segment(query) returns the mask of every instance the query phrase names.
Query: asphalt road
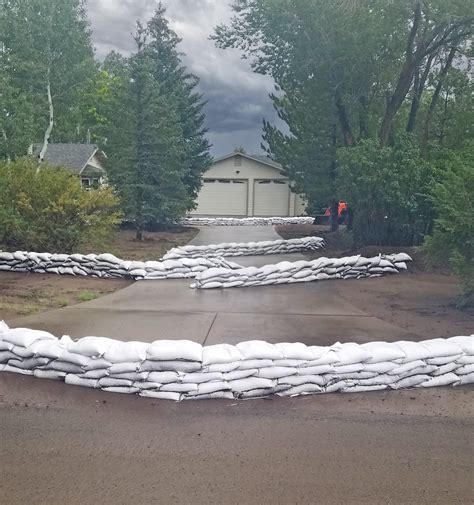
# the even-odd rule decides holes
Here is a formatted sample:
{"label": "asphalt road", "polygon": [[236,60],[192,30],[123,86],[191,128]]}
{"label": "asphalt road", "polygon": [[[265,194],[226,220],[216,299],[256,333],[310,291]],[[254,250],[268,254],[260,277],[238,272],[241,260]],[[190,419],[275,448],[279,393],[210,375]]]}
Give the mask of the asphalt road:
{"label": "asphalt road", "polygon": [[[285,399],[239,401],[207,401],[175,403],[108,393],[6,373],[0,373],[0,503],[49,505],[95,503],[103,505],[140,504],[382,504],[473,504],[474,484],[474,387],[466,387],[351,394],[331,394]],[[79,336],[95,334],[130,340],[153,340],[157,338],[190,338],[204,343],[233,342],[259,337],[271,341],[287,340],[329,344],[337,340],[393,340],[419,337],[362,312],[338,295],[332,282],[199,292],[188,289],[189,281],[145,281],[92,302],[8,323]],[[245,240],[245,229],[228,228],[200,239],[219,242]]]}

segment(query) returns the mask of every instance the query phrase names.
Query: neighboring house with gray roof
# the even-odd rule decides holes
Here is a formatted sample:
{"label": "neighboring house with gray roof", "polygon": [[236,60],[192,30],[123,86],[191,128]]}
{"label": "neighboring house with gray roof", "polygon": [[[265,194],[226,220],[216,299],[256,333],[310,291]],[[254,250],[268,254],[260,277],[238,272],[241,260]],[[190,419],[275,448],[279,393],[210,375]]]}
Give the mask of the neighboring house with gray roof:
{"label": "neighboring house with gray roof", "polygon": [[[81,179],[82,184],[84,188],[99,187],[105,184],[106,178],[106,172],[104,165],[106,157],[105,153],[94,144],[68,143],[50,143],[47,148],[44,160],[49,165],[67,168]],[[42,144],[35,144],[33,147],[34,156],[38,156],[41,150]]]}

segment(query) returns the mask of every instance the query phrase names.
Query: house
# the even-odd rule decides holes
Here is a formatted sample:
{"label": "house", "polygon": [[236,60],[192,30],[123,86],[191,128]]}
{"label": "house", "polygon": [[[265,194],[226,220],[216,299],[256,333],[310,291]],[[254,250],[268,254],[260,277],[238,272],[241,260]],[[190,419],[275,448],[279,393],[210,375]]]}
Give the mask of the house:
{"label": "house", "polygon": [[254,155],[248,155],[242,152],[234,153],[215,159],[210,167],[203,175],[203,184],[196,201],[197,205],[191,214],[197,216],[226,216],[230,217],[273,216],[296,216],[304,213],[305,205],[303,198],[292,191],[290,179],[284,174],[283,167],[266,156]]}
{"label": "house", "polygon": [[[47,164],[54,166],[60,166],[68,169],[75,174],[80,177],[83,187],[87,188],[94,187],[99,187],[105,183],[106,175],[104,164],[106,157],[105,153],[93,144],[69,143],[52,143],[48,145],[44,159]],[[34,155],[38,156],[40,152],[42,144],[35,144],[33,148]]]}

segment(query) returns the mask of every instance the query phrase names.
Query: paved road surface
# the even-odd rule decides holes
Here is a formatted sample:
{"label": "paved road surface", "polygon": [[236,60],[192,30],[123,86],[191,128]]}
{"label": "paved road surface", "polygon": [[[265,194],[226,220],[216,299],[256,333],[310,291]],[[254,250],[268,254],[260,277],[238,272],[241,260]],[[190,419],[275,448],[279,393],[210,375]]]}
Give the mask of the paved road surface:
{"label": "paved road surface", "polygon": [[[189,339],[208,344],[224,342],[233,343],[247,339],[263,339],[273,342],[296,341],[326,345],[336,341],[395,340],[406,337],[417,339],[417,335],[407,334],[405,330],[368,315],[358,309],[339,295],[336,289],[337,284],[351,281],[338,281],[218,290],[194,290],[189,288],[192,279],[159,281],[140,281],[125,289],[93,301],[8,322],[13,326],[23,326],[47,330],[59,335],[66,334],[76,337],[91,335],[109,336],[117,339],[151,341],[158,339]],[[270,240],[278,237],[272,226],[255,227],[204,227],[193,241],[198,244],[238,241]],[[302,259],[302,254],[231,258],[241,264],[255,264]]]}
{"label": "paved road surface", "polygon": [[[473,504],[474,490],[473,456],[474,452],[473,387],[467,387],[358,394],[334,394],[286,399],[239,401],[209,401],[174,403],[107,393],[2,372],[0,376],[0,504],[71,505],[89,503],[105,505],[140,504],[226,504],[419,505]],[[337,295],[333,282],[201,292],[188,289],[189,281],[142,281],[116,293],[88,303],[10,322],[76,336],[95,334],[127,339],[190,338],[204,343],[235,342],[248,338],[262,338],[272,341],[290,340],[328,344],[338,340],[353,340],[417,338],[402,329],[365,314]],[[213,242],[250,240],[255,228],[206,229],[196,239]],[[271,239],[272,228],[266,226],[264,238]]]}

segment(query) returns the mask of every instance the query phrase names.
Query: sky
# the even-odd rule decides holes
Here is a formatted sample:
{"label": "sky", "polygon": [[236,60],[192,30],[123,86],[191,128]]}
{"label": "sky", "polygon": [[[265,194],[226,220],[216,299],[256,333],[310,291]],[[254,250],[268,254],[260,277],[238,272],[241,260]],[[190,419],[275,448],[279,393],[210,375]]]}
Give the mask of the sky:
{"label": "sky", "polygon": [[[230,0],[163,0],[170,26],[182,40],[179,50],[184,53],[183,62],[200,80],[199,90],[207,102],[205,110],[206,118],[207,135],[212,145],[211,154],[216,157],[230,153],[237,147],[242,147],[249,153],[260,153],[263,118],[277,124],[278,119],[268,95],[274,90],[273,80],[269,77],[256,74],[251,70],[249,62],[241,58],[241,54],[238,50],[230,49],[223,50],[215,47],[214,43],[208,39],[217,24],[228,22],[231,17]],[[126,55],[133,50],[132,34],[136,20],[146,21],[150,18],[159,0],[88,0],[88,9],[97,57],[102,60],[109,51],[114,50]]]}

